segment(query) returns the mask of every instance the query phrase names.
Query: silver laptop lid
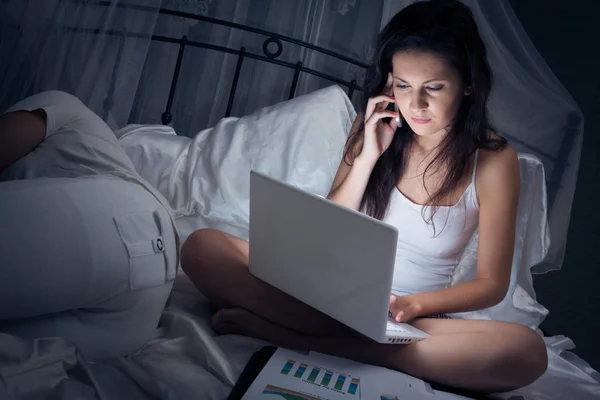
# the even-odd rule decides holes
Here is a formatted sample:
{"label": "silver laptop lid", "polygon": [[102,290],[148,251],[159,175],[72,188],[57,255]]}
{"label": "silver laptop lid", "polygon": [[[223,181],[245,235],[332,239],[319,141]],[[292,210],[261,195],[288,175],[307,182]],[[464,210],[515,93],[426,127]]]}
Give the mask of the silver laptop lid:
{"label": "silver laptop lid", "polygon": [[383,340],[385,336],[397,241],[397,231],[394,227],[316,195],[252,171],[250,182],[250,203],[249,264],[250,272],[257,277],[365,335],[376,340]]}

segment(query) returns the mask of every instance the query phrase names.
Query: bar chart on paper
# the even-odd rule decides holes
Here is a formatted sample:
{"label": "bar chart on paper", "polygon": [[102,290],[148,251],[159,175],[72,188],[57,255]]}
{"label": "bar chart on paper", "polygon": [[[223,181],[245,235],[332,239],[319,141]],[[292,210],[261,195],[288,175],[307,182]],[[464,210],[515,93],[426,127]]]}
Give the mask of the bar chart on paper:
{"label": "bar chart on paper", "polygon": [[[360,400],[360,379],[347,374],[340,373],[320,366],[311,365],[293,360],[287,360],[280,370],[280,375],[287,376],[290,383],[295,383],[289,388],[282,388],[282,386],[268,385],[263,389],[263,394],[270,395],[274,398],[279,398],[289,400],[320,400],[332,398],[342,398],[350,400]],[[302,391],[290,389],[293,385],[294,388],[304,387],[307,389]],[[306,394],[309,391],[314,394]]]}
{"label": "bar chart on paper", "polygon": [[273,354],[247,390],[241,400],[381,400],[434,399],[444,399],[422,380],[391,370],[359,363],[318,353],[305,354],[290,350],[278,348]]}

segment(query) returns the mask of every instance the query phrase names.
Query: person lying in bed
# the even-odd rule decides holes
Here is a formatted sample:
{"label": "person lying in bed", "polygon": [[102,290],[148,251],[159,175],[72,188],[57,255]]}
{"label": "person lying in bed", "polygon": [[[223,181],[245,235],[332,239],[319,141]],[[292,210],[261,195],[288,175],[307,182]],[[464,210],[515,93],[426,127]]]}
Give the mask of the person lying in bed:
{"label": "person lying in bed", "polygon": [[155,189],[141,178],[110,128],[76,97],[61,91],[47,91],[24,99],[0,114],[0,240],[0,332],[28,339],[60,337],[77,346],[84,356],[93,361],[132,354],[154,335],[172,287],[179,259],[179,240],[167,200]]}
{"label": "person lying in bed", "polygon": [[[213,328],[220,333],[233,333],[256,337],[287,348],[308,349],[399,370],[419,378],[462,389],[484,392],[509,391],[531,383],[544,373],[547,367],[547,352],[542,338],[529,327],[501,321],[451,319],[446,314],[487,308],[501,302],[508,290],[513,254],[520,176],[516,152],[489,127],[486,104],[492,85],[492,74],[486,58],[486,50],[470,10],[459,1],[431,1],[412,4],[395,15],[379,35],[374,60],[366,75],[364,90],[366,101],[351,131],[345,152],[328,196],[330,200],[393,224],[399,231],[396,263],[389,309],[397,321],[407,322],[432,336],[412,344],[381,344],[361,339],[336,322],[252,276],[248,271],[248,242],[215,230],[198,230],[188,237],[182,248],[182,268],[204,295],[220,309],[213,317]],[[451,276],[461,253],[478,226],[479,230],[476,278],[450,287]],[[390,104],[400,111],[387,110]]]}

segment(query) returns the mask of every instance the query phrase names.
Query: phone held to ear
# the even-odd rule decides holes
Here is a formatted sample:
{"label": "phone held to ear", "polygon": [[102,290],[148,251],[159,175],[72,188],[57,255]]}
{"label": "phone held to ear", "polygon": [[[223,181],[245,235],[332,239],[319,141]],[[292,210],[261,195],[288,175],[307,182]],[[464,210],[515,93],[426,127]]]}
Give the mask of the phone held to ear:
{"label": "phone held to ear", "polygon": [[[390,102],[386,108],[386,110],[390,111],[399,112],[399,111],[395,102]],[[402,127],[402,119],[400,115],[399,116],[395,118],[396,125],[398,128]],[[387,123],[391,122],[391,118],[384,118],[381,120]]]}

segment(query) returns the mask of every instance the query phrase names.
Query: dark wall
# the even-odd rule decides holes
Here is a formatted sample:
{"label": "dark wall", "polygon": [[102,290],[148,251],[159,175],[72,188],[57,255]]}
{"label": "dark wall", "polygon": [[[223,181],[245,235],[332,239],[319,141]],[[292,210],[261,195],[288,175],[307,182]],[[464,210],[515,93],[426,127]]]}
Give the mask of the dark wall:
{"label": "dark wall", "polygon": [[541,54],[559,79],[577,102],[584,114],[585,122],[583,148],[568,237],[566,255],[562,271],[549,273],[536,278],[535,285],[539,302],[549,309],[551,313],[541,327],[549,334],[562,334],[573,339],[576,345],[575,353],[590,363],[596,370],[600,370],[600,347],[597,342],[600,334],[600,235],[600,162],[597,158],[600,152],[600,0],[510,0],[511,5],[525,29]]}

